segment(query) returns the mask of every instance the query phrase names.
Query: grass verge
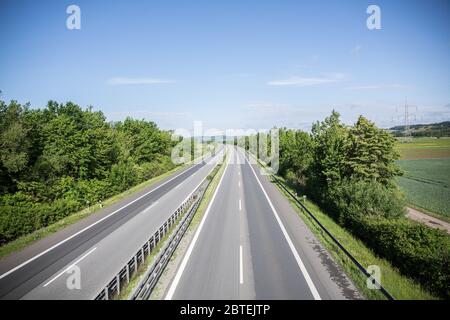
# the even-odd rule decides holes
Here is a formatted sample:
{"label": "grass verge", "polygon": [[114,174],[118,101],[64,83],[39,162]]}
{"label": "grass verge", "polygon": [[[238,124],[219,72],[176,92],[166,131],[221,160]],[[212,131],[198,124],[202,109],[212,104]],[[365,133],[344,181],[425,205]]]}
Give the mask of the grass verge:
{"label": "grass verge", "polygon": [[[100,204],[94,205],[72,214],[62,219],[57,222],[27,235],[22,236],[0,247],[0,258],[1,258],[18,251],[35,242],[61,230],[66,227],[79,221],[82,219],[87,217],[101,209]],[[103,207],[111,205],[121,200],[130,195],[156,183],[162,180],[170,175],[186,168],[190,164],[186,164],[174,168],[170,171],[141,183],[121,193],[111,197],[103,201]]]}
{"label": "grass verge", "polygon": [[211,199],[214,192],[218,186],[220,179],[222,176],[225,169],[228,158],[228,154],[226,154],[224,161],[215,168],[207,178],[212,180],[205,192],[204,196],[200,203],[194,216],[188,228],[188,230],[196,229],[202,218]]}
{"label": "grass verge", "polygon": [[[369,248],[365,246],[363,242],[356,238],[349,232],[336,223],[333,219],[321,211],[319,207],[307,199],[305,205],[325,227],[329,230],[361,264],[367,268],[370,265],[376,265],[380,267],[382,279],[381,280],[382,285],[398,300],[422,300],[439,299],[429,293],[413,280],[401,275],[399,271],[386,260],[378,257]],[[365,283],[367,279],[353,263],[322,230],[312,219],[274,180],[272,182],[289,201],[299,216],[307,225],[352,280],[363,295],[368,299],[386,299],[380,291],[368,289]],[[282,177],[277,178],[284,182]],[[293,190],[287,187],[292,193]]]}

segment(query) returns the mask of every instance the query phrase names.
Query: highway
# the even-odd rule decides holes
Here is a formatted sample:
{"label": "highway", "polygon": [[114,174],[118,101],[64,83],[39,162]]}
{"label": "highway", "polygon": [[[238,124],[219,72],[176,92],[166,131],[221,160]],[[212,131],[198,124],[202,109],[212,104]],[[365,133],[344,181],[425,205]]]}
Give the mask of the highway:
{"label": "highway", "polygon": [[[220,157],[222,150],[214,157],[183,170],[146,189],[81,221],[5,259],[0,260],[0,299],[93,299],[124,265],[130,258],[147,240],[205,178],[211,171]],[[71,265],[79,266],[81,274],[81,289],[69,289],[67,285]]]}
{"label": "highway", "polygon": [[313,299],[358,299],[359,295],[349,280],[318,242],[291,207],[289,203],[260,171],[258,166],[249,162],[241,149],[229,148],[232,152],[218,187],[208,208],[165,295],[165,299]]}
{"label": "highway", "polygon": [[[229,155],[223,175],[191,242],[165,294],[165,299],[355,299],[361,298],[353,285],[293,209],[287,200],[242,150],[228,145]],[[223,154],[223,150],[215,156],[173,175],[46,238],[5,259],[0,260],[0,299],[93,299],[159,227],[201,183],[212,170]],[[81,271],[81,288],[74,289],[67,285],[73,265]]]}

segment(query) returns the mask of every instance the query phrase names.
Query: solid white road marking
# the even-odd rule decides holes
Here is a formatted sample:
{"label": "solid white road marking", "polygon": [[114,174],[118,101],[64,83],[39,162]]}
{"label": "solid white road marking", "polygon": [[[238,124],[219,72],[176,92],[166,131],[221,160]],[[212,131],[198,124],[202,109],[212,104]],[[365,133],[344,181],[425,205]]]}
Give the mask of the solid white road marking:
{"label": "solid white road marking", "polygon": [[182,275],[191,255],[203,226],[208,215],[215,198],[222,183],[224,177],[228,168],[230,156],[227,161],[226,166],[223,173],[218,185],[211,199],[202,219],[198,228],[193,238],[183,259],[173,281],[164,300],[171,300],[174,294]]}
{"label": "solid white road marking", "polygon": [[70,240],[101,222],[127,207],[137,201],[163,186],[191,169],[199,165],[197,164],[192,167],[188,168],[177,175],[166,181],[160,185],[127,204],[99,220],[77,232],[71,236],[59,242],[51,247],[31,258],[0,276],[0,280],[5,277],[26,265],[42,256],[47,253],[61,245]]}
{"label": "solid white road marking", "polygon": [[96,247],[95,247],[92,249],[80,258],[77,260],[75,262],[65,269],[60,273],[52,279],[42,286],[45,287],[61,276],[61,275],[65,273],[82,260],[86,257],[91,253],[94,251],[95,251]]}
{"label": "solid white road marking", "polygon": [[242,210],[241,199],[239,199],[239,211],[241,211]]}
{"label": "solid white road marking", "polygon": [[312,280],[295,247],[281,220],[269,197],[268,196],[259,179],[249,161],[246,159],[258,183],[264,194],[281,229],[284,236],[287,241],[290,248],[301,271],[303,274],[313,296],[315,300],[322,300]]}
{"label": "solid white road marking", "polygon": [[145,213],[157,204],[158,204],[159,201],[154,201],[156,202],[151,202],[153,203],[141,212],[144,213]]}
{"label": "solid white road marking", "polygon": [[243,254],[242,245],[240,245],[240,260],[239,264],[240,274],[240,284],[243,284],[244,280],[243,279]]}

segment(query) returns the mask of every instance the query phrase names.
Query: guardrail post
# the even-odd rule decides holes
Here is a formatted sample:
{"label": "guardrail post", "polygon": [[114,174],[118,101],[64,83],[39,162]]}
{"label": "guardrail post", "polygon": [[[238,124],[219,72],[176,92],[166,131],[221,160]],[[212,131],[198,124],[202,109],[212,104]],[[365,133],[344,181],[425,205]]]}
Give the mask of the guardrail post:
{"label": "guardrail post", "polygon": [[138,267],[137,262],[137,255],[135,255],[134,258],[134,263],[135,267],[134,265],[134,271],[137,272],[137,265]]}
{"label": "guardrail post", "polygon": [[120,275],[119,273],[116,277],[116,287],[117,295],[120,295]]}
{"label": "guardrail post", "polygon": [[126,267],[126,273],[127,283],[131,282],[130,281],[130,272],[129,265],[127,262]]}
{"label": "guardrail post", "polygon": [[105,300],[109,300],[109,292],[108,287],[105,287],[104,291],[105,299]]}
{"label": "guardrail post", "polygon": [[145,257],[144,252],[144,248],[142,247],[141,249],[142,263],[144,263]]}

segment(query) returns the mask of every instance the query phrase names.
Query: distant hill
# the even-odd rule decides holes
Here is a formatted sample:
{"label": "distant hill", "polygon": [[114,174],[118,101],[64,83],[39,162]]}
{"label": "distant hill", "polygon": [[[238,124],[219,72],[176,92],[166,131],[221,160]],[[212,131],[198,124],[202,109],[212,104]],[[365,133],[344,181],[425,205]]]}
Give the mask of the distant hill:
{"label": "distant hill", "polygon": [[[410,131],[412,136],[417,137],[426,137],[424,136],[433,137],[439,137],[450,136],[450,121],[444,121],[446,122],[427,124],[420,124],[410,125]],[[395,136],[404,136],[405,126],[396,126],[389,129]]]}

